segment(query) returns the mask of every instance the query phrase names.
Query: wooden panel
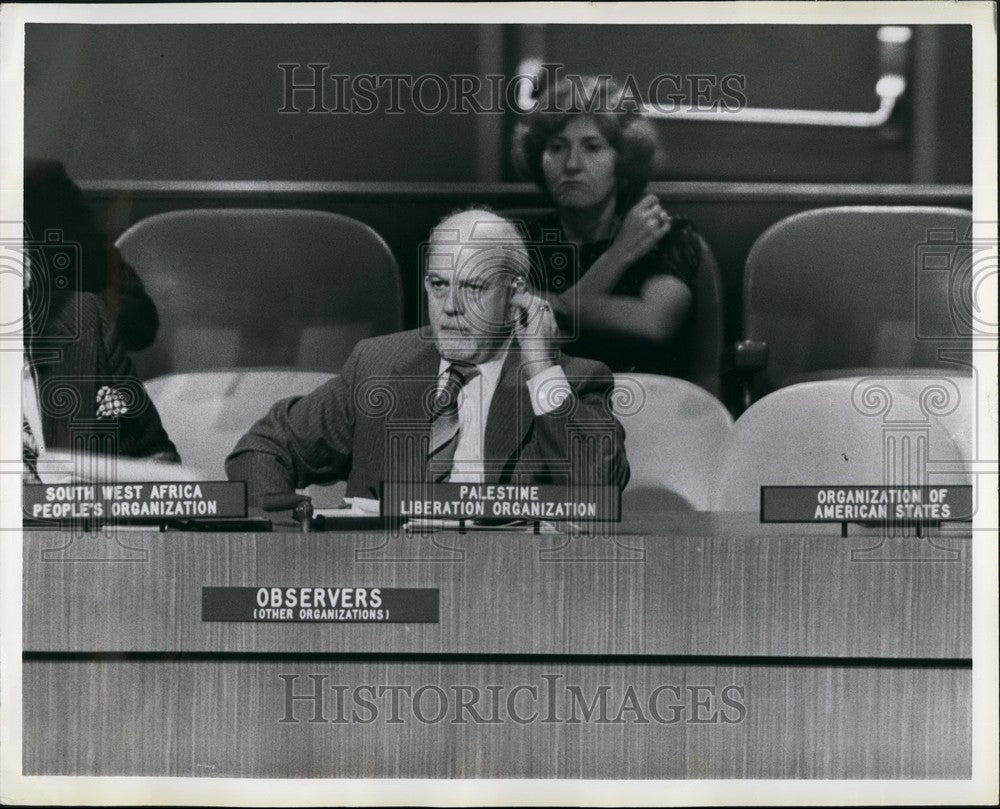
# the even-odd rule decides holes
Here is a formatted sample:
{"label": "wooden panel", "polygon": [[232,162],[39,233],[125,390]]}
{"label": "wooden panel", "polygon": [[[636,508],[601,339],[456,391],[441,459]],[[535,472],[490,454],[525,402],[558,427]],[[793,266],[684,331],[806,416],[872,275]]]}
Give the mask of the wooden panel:
{"label": "wooden panel", "polygon": [[[970,778],[971,669],[899,668],[629,665],[291,662],[30,662],[24,669],[24,774],[310,777],[807,778]],[[318,676],[325,695],[321,716],[314,717],[312,703],[298,702],[286,718],[286,684],[278,675],[299,675],[291,683],[297,694],[311,693],[310,675]],[[640,712],[622,712],[620,722],[600,722],[600,703],[588,721],[570,693],[575,686],[588,704],[597,698],[605,685],[606,718],[616,719],[631,686]],[[409,685],[418,702],[419,714],[413,710],[413,698],[398,690],[397,722],[391,722],[391,691],[360,693],[374,708],[363,708],[355,696],[355,686]],[[346,695],[345,718],[355,711],[370,723],[338,722],[337,692]],[[459,692],[475,707],[485,723],[459,708]],[[529,722],[514,722],[506,704],[513,692],[516,715]],[[490,684],[500,690],[497,710],[492,709]],[[654,695],[657,718],[648,707],[656,688],[673,686]],[[517,684],[536,688],[536,693],[511,691]],[[455,692],[461,684],[481,690]]]}
{"label": "wooden panel", "polygon": [[[219,206],[221,200],[258,200],[269,204],[282,198],[292,208],[307,202],[349,202],[396,203],[435,202],[448,204],[457,200],[473,198],[507,207],[544,206],[544,198],[535,185],[525,182],[294,181],[286,180],[114,180],[82,180],[80,185],[91,204],[105,204],[124,195],[137,200],[150,199],[206,201]],[[725,205],[737,202],[782,202],[796,205],[903,204],[971,207],[972,188],[968,185],[876,183],[735,182],[655,181],[648,185],[648,192],[679,202],[713,202]]]}
{"label": "wooden panel", "polygon": [[[663,537],[571,538],[560,536],[490,535],[398,537],[381,548],[378,534],[242,535],[121,533],[117,538],[69,539],[62,534],[26,534],[24,586],[24,648],[28,651],[275,651],[417,653],[711,655],[967,658],[971,657],[971,587],[969,539],[897,539],[908,556],[891,558],[875,536],[840,539],[837,526],[759,526],[750,515],[704,521],[680,516],[660,524]],[[440,588],[440,624],[284,624],[202,623],[202,586],[342,586],[429,587]]]}

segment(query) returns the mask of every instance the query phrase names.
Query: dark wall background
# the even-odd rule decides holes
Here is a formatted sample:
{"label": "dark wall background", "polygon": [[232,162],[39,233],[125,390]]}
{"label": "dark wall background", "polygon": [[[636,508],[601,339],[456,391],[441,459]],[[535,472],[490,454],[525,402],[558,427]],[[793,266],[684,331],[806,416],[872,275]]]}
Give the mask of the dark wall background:
{"label": "dark wall background", "polygon": [[[489,181],[512,180],[506,160],[507,138],[517,115],[424,115],[411,108],[394,116],[384,107],[371,114],[283,114],[283,63],[327,63],[332,73],[515,75],[522,58],[533,57],[564,64],[566,72],[633,75],[643,88],[658,74],[744,75],[750,106],[864,111],[876,108],[875,83],[881,72],[875,26],[303,25],[31,25],[27,27],[25,151],[64,161],[71,175],[81,180],[139,179],[144,180]],[[660,124],[671,161],[661,179],[858,182],[971,183],[971,34],[968,26],[916,26],[910,50],[910,95],[891,127],[878,131],[681,122]]]}
{"label": "dark wall background", "polygon": [[[962,26],[913,26],[907,75],[913,92],[894,116],[893,125],[882,130],[670,122],[659,124],[670,159],[664,179],[856,182],[911,182],[929,147],[939,159],[932,174],[919,177],[922,182],[971,182],[971,30]],[[883,71],[875,26],[813,26],[804,25],[690,26],[621,26],[608,30],[594,26],[547,26],[542,33],[546,51],[583,66],[586,72],[636,76],[644,86],[661,73],[744,76],[749,107],[853,111],[872,111],[877,107],[876,82]]]}
{"label": "dark wall background", "polygon": [[282,63],[329,63],[335,73],[477,73],[478,26],[147,25],[129,26],[28,25],[26,46],[25,151],[64,160],[71,175],[84,179],[230,180],[235,179],[345,180],[470,180],[475,169],[476,121],[470,116],[389,115],[381,111],[372,115],[279,114],[283,101]]}

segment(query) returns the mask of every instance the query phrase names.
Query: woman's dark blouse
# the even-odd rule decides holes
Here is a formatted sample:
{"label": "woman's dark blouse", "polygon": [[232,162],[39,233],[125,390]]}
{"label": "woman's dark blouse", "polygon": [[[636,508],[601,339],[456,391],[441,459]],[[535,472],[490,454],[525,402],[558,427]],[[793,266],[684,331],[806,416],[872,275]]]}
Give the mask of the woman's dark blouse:
{"label": "woman's dark blouse", "polygon": [[[669,342],[657,345],[637,339],[613,338],[603,335],[580,333],[563,346],[564,353],[601,360],[614,371],[634,371],[684,377],[688,373],[692,319],[690,310],[684,323]],[[586,273],[611,244],[611,238],[585,244],[576,249],[570,244],[561,226],[557,212],[553,211],[537,218],[524,221],[532,253],[540,260],[534,261],[535,284],[547,292],[562,293]],[[701,255],[701,242],[689,220],[674,217],[671,229],[655,247],[625,270],[610,294],[639,298],[645,283],[656,276],[673,276],[682,281],[693,292]],[[571,323],[560,323],[565,331],[573,328]]]}

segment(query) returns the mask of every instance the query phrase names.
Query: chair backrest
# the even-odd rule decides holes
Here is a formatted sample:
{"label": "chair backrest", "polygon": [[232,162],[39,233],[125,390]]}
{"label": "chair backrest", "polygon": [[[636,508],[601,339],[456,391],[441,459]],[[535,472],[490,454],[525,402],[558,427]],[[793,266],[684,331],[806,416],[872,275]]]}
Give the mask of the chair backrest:
{"label": "chair backrest", "polygon": [[283,398],[309,393],[331,377],[329,373],[289,370],[255,369],[225,370],[171,374],[151,379],[144,384],[159,413],[165,429],[177,448],[183,463],[214,480],[225,480],[225,458],[252,424],[265,415],[273,404]]}
{"label": "chair backrest", "polygon": [[955,367],[940,359],[938,350],[949,349],[953,357],[967,356],[972,331],[970,243],[971,211],[931,207],[849,206],[804,211],[777,222],[758,238],[748,255],[744,277],[743,326],[745,339],[767,342],[769,355],[764,389],[774,389],[803,379],[814,373],[841,368],[846,376],[871,368],[933,368],[954,372]]}
{"label": "chair backrest", "polygon": [[701,247],[701,258],[694,291],[693,330],[688,378],[715,396],[720,396],[720,364],[724,343],[723,297],[721,276],[717,262],[709,245],[699,236]]}
{"label": "chair backrest", "polygon": [[759,511],[761,485],[969,485],[973,451],[970,425],[974,423],[975,393],[973,377],[907,375],[895,377],[849,377],[791,385],[763,397],[739,417],[724,446],[711,509],[718,511]]}
{"label": "chair backrest", "polygon": [[389,247],[375,231],[361,222],[334,213],[303,210],[249,209],[194,209],[158,214],[134,224],[116,242],[125,260],[136,270],[160,311],[161,329],[155,345],[133,356],[140,376],[147,378],[172,372],[234,367],[283,366],[330,372],[337,372],[358,339],[399,330],[402,326],[402,292],[398,268]]}
{"label": "chair backrest", "polygon": [[[724,344],[724,322],[721,275],[714,254],[703,238],[699,236],[701,255],[699,267],[693,290],[694,305],[691,315],[691,326],[689,352],[685,378],[717,396],[720,392],[720,362]],[[551,213],[551,209],[539,208],[516,208],[503,210],[502,214],[513,221],[529,222]]]}
{"label": "chair backrest", "polygon": [[616,415],[626,429],[625,448],[631,469],[630,481],[623,493],[623,514],[680,510],[708,510],[720,453],[733,425],[731,416],[718,400],[699,387],[685,380],[646,374],[616,374],[612,401]]}

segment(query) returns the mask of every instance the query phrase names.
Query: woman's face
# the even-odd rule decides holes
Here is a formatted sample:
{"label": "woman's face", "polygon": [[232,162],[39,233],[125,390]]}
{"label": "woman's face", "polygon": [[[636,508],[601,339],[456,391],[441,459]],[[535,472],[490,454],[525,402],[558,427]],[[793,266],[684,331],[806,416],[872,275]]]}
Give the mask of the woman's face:
{"label": "woman's face", "polygon": [[592,117],[579,116],[571,119],[562,130],[551,137],[545,147],[542,157],[542,166],[547,188],[559,208],[587,209],[605,206],[614,200],[616,189],[615,171],[618,154],[606,139]]}

